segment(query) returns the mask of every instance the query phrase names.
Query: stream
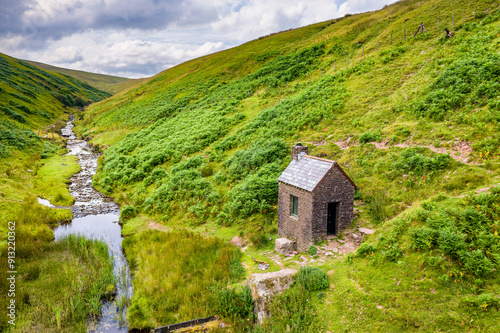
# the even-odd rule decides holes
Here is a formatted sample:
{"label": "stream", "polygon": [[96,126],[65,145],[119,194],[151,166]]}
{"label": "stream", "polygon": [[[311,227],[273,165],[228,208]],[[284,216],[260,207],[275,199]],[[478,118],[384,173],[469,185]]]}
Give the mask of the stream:
{"label": "stream", "polygon": [[[81,167],[81,171],[71,177],[69,188],[72,195],[75,199],[75,203],[70,208],[73,213],[73,221],[69,224],[63,224],[54,229],[56,240],[68,234],[80,234],[90,238],[103,240],[107,243],[110,254],[113,258],[114,266],[113,271],[117,278],[116,295],[113,301],[104,301],[100,317],[95,321],[87,321],[88,332],[127,332],[126,317],[126,306],[119,304],[126,304],[132,293],[132,287],[128,263],[121,247],[122,240],[121,227],[118,223],[119,217],[119,207],[112,199],[108,198],[93,188],[92,183],[92,177],[97,171],[97,160],[100,154],[92,152],[86,141],[77,139],[73,131],[73,123],[74,119],[72,115],[66,126],[62,130],[62,135],[68,138],[67,143],[68,155],[78,156],[78,162]],[[49,201],[40,203],[50,205]]]}

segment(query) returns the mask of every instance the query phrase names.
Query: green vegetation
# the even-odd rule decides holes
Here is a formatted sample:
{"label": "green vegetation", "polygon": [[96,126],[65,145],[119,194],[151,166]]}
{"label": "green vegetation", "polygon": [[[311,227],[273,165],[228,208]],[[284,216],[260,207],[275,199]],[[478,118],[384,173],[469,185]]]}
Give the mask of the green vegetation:
{"label": "green vegetation", "polygon": [[320,331],[323,325],[319,322],[319,317],[316,312],[315,303],[320,302],[324,296],[323,290],[329,287],[327,274],[317,267],[301,267],[296,275],[296,283],[292,288],[277,296],[272,300],[271,307],[271,317],[264,322],[262,326],[254,329],[254,333],[267,332],[312,332],[316,332]]}
{"label": "green vegetation", "polygon": [[[77,162],[77,157],[68,155],[61,156],[55,155],[47,159],[43,159],[39,162],[44,164],[38,169],[37,176],[35,180],[35,190],[39,195],[41,197],[49,200],[52,204],[62,206],[68,206],[73,204],[74,200],[69,191],[66,184],[69,178],[80,170],[80,166]],[[47,145],[44,145],[44,153],[46,150]]]}
{"label": "green vegetation", "polygon": [[[40,205],[37,201],[37,196],[45,197],[54,204],[69,205],[73,200],[68,191],[67,183],[71,175],[80,169],[74,156],[61,156],[67,152],[62,147],[65,140],[58,135],[69,113],[79,112],[75,109],[110,95],[75,79],[42,70],[24,62],[0,54],[0,240],[0,255],[5,259],[8,248],[8,222],[15,222],[15,243],[17,279],[16,284],[16,327],[7,323],[8,317],[0,316],[0,330],[11,332],[35,331],[40,332],[86,332],[86,320],[99,314],[102,297],[109,297],[113,293],[114,281],[112,274],[112,263],[105,243],[74,236],[55,242],[51,228],[73,218],[70,209],[53,209]],[[8,290],[6,270],[1,269],[1,290]],[[5,309],[9,300],[6,292],[0,295],[0,305]],[[46,135],[51,141],[41,139]]]}
{"label": "green vegetation", "polygon": [[[86,332],[86,320],[90,317],[95,318],[99,316],[103,298],[109,298],[113,295],[115,282],[112,271],[113,265],[109,257],[107,244],[103,241],[89,240],[81,236],[71,235],[57,241],[44,244],[42,251],[38,251],[18,264],[21,269],[19,283],[21,287],[18,291],[18,318],[16,322],[16,328],[9,331],[18,332],[29,330],[35,330],[39,332],[50,332],[56,330],[60,332]],[[64,296],[59,295],[64,289]]]}
{"label": "green vegetation", "polygon": [[[128,320],[131,327],[143,329],[158,327],[165,323],[173,323],[212,315],[214,310],[213,305],[223,314],[245,317],[251,314],[248,292],[244,291],[237,293],[237,297],[229,301],[224,295],[231,292],[224,289],[226,284],[238,281],[243,278],[244,272],[240,262],[241,253],[233,246],[226,244],[219,239],[213,237],[207,238],[195,233],[185,230],[174,232],[166,232],[154,230],[150,230],[124,239],[123,245],[134,273],[134,292],[128,312]],[[229,304],[225,302],[236,302]]]}

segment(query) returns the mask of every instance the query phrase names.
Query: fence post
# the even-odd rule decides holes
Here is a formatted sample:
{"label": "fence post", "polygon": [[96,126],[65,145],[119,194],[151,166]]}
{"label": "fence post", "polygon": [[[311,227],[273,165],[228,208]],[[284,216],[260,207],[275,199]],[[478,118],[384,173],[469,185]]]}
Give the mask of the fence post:
{"label": "fence post", "polygon": [[452,25],[454,28],[454,15],[452,12]]}
{"label": "fence post", "polygon": [[377,52],[379,49],[379,40],[377,40]]}
{"label": "fence post", "polygon": [[406,41],[406,29],[404,29],[404,41]]}
{"label": "fence post", "polygon": [[393,36],[391,32],[391,46],[393,43]]}
{"label": "fence post", "polygon": [[363,58],[365,55],[365,49],[363,44]]}

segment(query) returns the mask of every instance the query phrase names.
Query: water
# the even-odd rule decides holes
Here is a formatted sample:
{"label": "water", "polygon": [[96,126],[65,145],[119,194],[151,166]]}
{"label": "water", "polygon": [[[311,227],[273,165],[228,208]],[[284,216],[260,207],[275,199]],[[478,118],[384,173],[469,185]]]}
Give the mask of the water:
{"label": "water", "polygon": [[[77,156],[82,170],[71,177],[69,188],[76,202],[70,207],[74,217],[71,223],[58,226],[54,231],[56,240],[68,234],[81,234],[89,238],[104,240],[108,245],[109,250],[114,262],[114,273],[118,280],[115,299],[111,302],[104,302],[99,319],[95,322],[88,322],[89,332],[127,332],[127,327],[125,319],[126,306],[119,307],[119,304],[126,304],[125,300],[130,299],[132,292],[132,287],[128,262],[122,251],[121,245],[122,239],[121,228],[118,223],[119,215],[119,208],[116,203],[99,192],[92,187],[92,177],[97,169],[97,160],[100,155],[92,152],[86,141],[77,139],[72,129],[74,118],[71,118],[66,127],[62,129],[62,135],[68,138],[67,147],[70,155]],[[53,206],[46,200],[39,198],[41,204]]]}

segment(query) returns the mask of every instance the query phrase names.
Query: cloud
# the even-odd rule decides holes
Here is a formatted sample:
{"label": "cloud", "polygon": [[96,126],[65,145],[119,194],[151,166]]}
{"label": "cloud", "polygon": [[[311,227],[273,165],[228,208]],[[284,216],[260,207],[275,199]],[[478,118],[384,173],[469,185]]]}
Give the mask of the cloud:
{"label": "cloud", "polygon": [[0,0],[0,51],[19,58],[43,62],[63,67],[130,77],[141,77],[154,75],[160,71],[191,59],[238,45],[261,36],[342,16],[380,8],[396,0],[235,0],[16,0]]}
{"label": "cloud", "polygon": [[43,51],[37,50],[26,50],[21,58],[34,60],[67,68],[134,78],[154,75],[161,71],[185,61],[222,50],[228,47],[222,42],[206,42],[202,44],[196,44],[191,41],[182,42],[177,40],[172,42],[160,40],[161,33],[145,35],[142,31],[135,31],[131,33],[111,32],[104,38],[100,32],[91,31],[66,37],[60,40],[51,42],[49,47]]}
{"label": "cloud", "polygon": [[2,10],[0,28],[0,36],[16,34],[21,34],[27,39],[40,41],[57,40],[69,35],[90,29],[95,30],[104,30],[108,29],[125,30],[129,29],[150,30],[164,29],[168,27],[192,27],[207,24],[217,19],[217,7],[225,4],[222,2],[217,2],[190,0],[131,0],[125,1],[115,0],[1,0]]}

